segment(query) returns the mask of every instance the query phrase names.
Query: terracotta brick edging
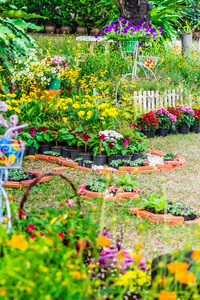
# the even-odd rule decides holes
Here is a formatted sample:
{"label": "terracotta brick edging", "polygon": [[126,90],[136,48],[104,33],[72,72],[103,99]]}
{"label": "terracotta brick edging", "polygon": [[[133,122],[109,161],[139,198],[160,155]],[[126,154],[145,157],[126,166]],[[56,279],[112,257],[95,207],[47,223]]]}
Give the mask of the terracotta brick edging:
{"label": "terracotta brick edging", "polygon": [[[181,225],[184,223],[188,225],[200,225],[200,217],[197,219],[189,221],[184,221],[184,218],[180,216],[177,216],[177,217],[170,214],[155,214],[147,211],[143,208],[130,208],[129,211],[129,213],[137,215],[138,218],[141,219],[146,219],[151,223],[156,223],[167,224],[171,226],[177,225]],[[200,212],[200,210],[192,206],[190,207]]]}
{"label": "terracotta brick edging", "polygon": [[[4,185],[3,183],[3,187],[10,188],[20,189],[22,187],[26,187],[30,185],[36,178],[33,179],[20,181],[21,182],[11,181],[7,181]],[[39,183],[43,183],[48,182],[51,180],[51,176],[47,176],[43,178],[39,181]],[[38,175],[39,176],[44,174],[40,172],[30,171],[31,172],[32,172]]]}
{"label": "terracotta brick edging", "polygon": [[[126,192],[117,194],[115,197],[105,197],[106,195],[105,193],[93,192],[94,191],[85,190],[82,194],[84,198],[88,199],[89,198],[104,198],[108,201],[121,201],[125,199],[125,198],[129,198],[133,199],[136,198],[140,198],[140,197],[139,193],[133,192]],[[86,187],[86,185],[84,184],[81,186]],[[138,192],[140,192],[139,190],[138,188]]]}
{"label": "terracotta brick edging", "polygon": [[[176,169],[180,169],[185,167],[187,163],[186,162],[184,158],[180,156],[178,156],[179,161],[166,161],[165,160],[164,165],[161,165],[157,164],[155,169],[153,166],[147,166],[133,167],[123,166],[119,167],[119,170],[114,170],[100,169],[96,169],[96,173],[103,175],[106,173],[110,173],[117,174],[121,175],[127,173],[133,174],[144,173],[155,173],[162,172],[175,171]],[[81,171],[90,172],[95,170],[88,168],[79,166],[77,162],[71,161],[67,161],[65,158],[61,157],[57,157],[40,154],[36,154],[35,158],[31,156],[31,157],[27,156],[26,158],[28,159],[32,159],[46,161],[50,163],[56,163],[64,167],[67,167],[77,169]],[[147,150],[147,154],[148,153],[155,155],[162,157],[167,153],[157,150]],[[57,168],[53,169],[56,171]]]}

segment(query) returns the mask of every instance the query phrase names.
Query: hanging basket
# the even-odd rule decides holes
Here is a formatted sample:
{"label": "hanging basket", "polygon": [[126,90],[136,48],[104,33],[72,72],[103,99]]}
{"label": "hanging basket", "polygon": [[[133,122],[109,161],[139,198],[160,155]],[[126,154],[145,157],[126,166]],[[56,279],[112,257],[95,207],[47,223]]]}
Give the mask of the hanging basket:
{"label": "hanging basket", "polygon": [[131,41],[121,41],[120,43],[120,47],[123,53],[124,52],[129,52],[131,53],[136,51],[137,43],[138,45],[137,40],[133,40]]}

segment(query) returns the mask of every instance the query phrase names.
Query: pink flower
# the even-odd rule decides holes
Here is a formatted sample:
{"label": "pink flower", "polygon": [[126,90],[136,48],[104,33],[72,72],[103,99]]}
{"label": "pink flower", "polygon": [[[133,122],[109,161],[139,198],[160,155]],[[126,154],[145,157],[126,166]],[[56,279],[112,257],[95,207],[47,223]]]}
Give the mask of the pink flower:
{"label": "pink flower", "polygon": [[86,243],[88,243],[83,239],[79,239],[79,241],[77,243],[77,247],[80,249],[84,249],[86,247]]}
{"label": "pink flower", "polygon": [[40,232],[40,236],[45,236],[43,232]]}
{"label": "pink flower", "polygon": [[67,230],[67,233],[70,234],[73,232],[71,230]]}
{"label": "pink flower", "polygon": [[1,101],[0,102],[0,111],[6,112],[7,110],[7,106],[8,106],[5,102]]}
{"label": "pink flower", "polygon": [[27,214],[22,211],[20,213],[19,211],[19,216],[27,216]]}
{"label": "pink flower", "polygon": [[11,115],[10,118],[11,123],[15,125],[18,123],[18,117],[15,113],[15,115]]}
{"label": "pink flower", "polygon": [[61,232],[59,232],[58,235],[61,239],[63,239],[65,235]]}
{"label": "pink flower", "polygon": [[72,207],[72,201],[68,200],[64,201],[67,203],[69,207]]}
{"label": "pink flower", "polygon": [[34,231],[36,229],[34,225],[33,224],[29,224],[26,229],[28,230],[26,231]]}
{"label": "pink flower", "polygon": [[84,185],[80,185],[78,188],[80,194],[84,194],[85,192],[85,186]]}
{"label": "pink flower", "polygon": [[111,149],[115,148],[114,147],[115,142],[113,140],[112,142],[108,142],[108,147]]}

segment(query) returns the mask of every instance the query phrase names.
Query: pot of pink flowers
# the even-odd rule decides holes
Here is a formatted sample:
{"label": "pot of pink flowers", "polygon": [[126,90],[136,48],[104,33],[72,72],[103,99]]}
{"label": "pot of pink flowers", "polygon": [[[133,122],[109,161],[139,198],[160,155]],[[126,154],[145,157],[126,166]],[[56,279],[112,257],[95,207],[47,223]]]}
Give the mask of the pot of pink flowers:
{"label": "pot of pink flowers", "polygon": [[165,137],[169,134],[168,133],[169,129],[173,126],[172,125],[176,123],[176,116],[175,116],[170,113],[165,109],[164,108],[160,108],[155,110],[154,109],[154,113],[159,120],[158,126],[156,132],[157,135]]}
{"label": "pot of pink flowers", "polygon": [[192,126],[194,122],[194,111],[191,107],[187,106],[178,105],[177,108],[181,114],[182,115],[182,119],[180,121],[178,131],[179,129],[179,133],[184,134],[188,134],[190,126]]}

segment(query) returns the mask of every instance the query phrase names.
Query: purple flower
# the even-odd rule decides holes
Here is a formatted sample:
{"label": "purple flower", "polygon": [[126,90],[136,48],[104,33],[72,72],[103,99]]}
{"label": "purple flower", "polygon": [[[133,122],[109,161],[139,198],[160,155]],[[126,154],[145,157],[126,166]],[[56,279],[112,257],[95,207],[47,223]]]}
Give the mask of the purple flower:
{"label": "purple flower", "polygon": [[96,34],[95,36],[96,40],[98,38],[98,34]]}

